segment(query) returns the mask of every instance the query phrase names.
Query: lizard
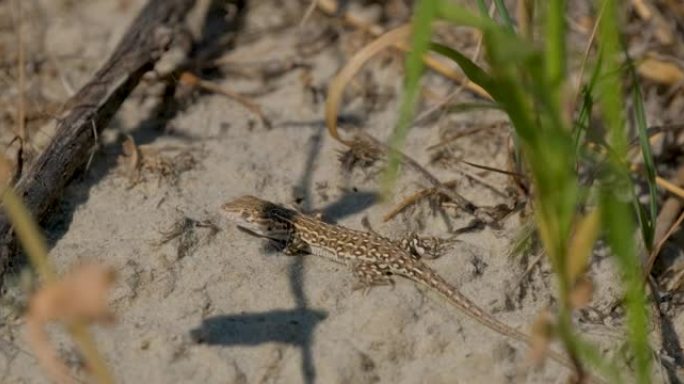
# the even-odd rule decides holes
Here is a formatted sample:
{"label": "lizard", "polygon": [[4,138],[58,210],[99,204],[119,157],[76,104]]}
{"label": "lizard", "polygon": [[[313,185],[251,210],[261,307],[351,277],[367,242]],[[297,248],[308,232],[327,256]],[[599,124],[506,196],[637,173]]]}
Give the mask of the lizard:
{"label": "lizard", "polygon": [[[531,346],[534,342],[530,336],[499,321],[464,295],[420,259],[420,253],[428,248],[421,249],[416,237],[409,241],[395,242],[374,232],[365,232],[327,223],[316,217],[249,195],[245,195],[224,203],[221,207],[222,213],[233,223],[250,234],[284,244],[283,253],[290,255],[305,253],[323,257],[350,267],[362,285],[368,287],[393,283],[392,276],[400,276],[434,291],[468,316],[494,331]],[[570,360],[558,352],[549,350],[547,355],[557,362],[571,369],[577,368]]]}

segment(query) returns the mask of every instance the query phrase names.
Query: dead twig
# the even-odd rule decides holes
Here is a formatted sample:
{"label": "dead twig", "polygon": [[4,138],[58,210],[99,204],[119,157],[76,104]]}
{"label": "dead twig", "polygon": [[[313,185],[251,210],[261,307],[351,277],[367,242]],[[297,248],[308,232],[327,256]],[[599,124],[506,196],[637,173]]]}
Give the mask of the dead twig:
{"label": "dead twig", "polygon": [[20,150],[17,160],[17,176],[21,175],[23,166],[28,158],[30,158],[30,154],[27,150],[29,147],[29,140],[26,122],[26,91],[25,50],[23,24],[23,9],[21,1],[17,0],[14,3],[16,11],[16,31],[18,52],[17,59],[18,89],[18,95],[16,112],[17,112],[16,120],[17,128],[16,134],[19,138],[20,142]]}
{"label": "dead twig", "polygon": [[[434,55],[428,55],[423,58],[426,65],[435,71],[448,78],[462,85],[470,91],[477,95],[491,100],[491,96],[481,87],[477,84],[471,81],[463,74],[446,65]],[[367,23],[360,18],[348,12],[343,12],[341,16],[344,22],[351,26],[362,30],[374,37],[378,37],[386,32],[381,26]],[[339,7],[336,1],[332,0],[315,0],[318,7],[321,11],[330,16],[337,16]],[[409,51],[409,45],[404,39],[398,39],[389,44],[395,49],[405,52]]]}
{"label": "dead twig", "polygon": [[381,149],[386,155],[394,151],[400,156],[402,163],[412,168],[431,184],[434,189],[440,193],[446,196],[457,205],[460,209],[473,216],[482,222],[487,223],[492,223],[492,218],[482,214],[477,206],[463,196],[444,185],[443,183],[412,158],[400,151],[392,148],[376,139],[370,135],[360,131],[357,135],[359,141],[364,141],[371,144],[375,147]]}
{"label": "dead twig", "polygon": [[[385,223],[390,220],[410,206],[416,204],[421,200],[439,193],[435,188],[426,188],[414,193],[406,198],[382,218]],[[445,187],[452,188],[456,186],[458,182],[455,180],[443,183]]]}
{"label": "dead twig", "polygon": [[438,143],[429,146],[427,149],[429,151],[441,149],[464,137],[472,135],[480,132],[490,130],[496,127],[488,124],[487,126],[480,126],[467,129],[457,133],[450,137],[443,140]]}
{"label": "dead twig", "polygon": [[[84,325],[92,323],[111,323],[115,317],[108,307],[107,296],[116,276],[115,271],[111,268],[92,263],[82,265],[67,273],[63,278],[47,283],[31,297],[26,317],[27,339],[33,350],[39,362],[52,378],[59,383],[73,383],[77,382],[71,377],[68,367],[59,359],[45,329],[48,323],[59,321],[69,328],[75,338],[85,331]],[[89,336],[84,344],[82,336],[78,340],[84,355],[89,358],[93,357],[95,347]],[[107,371],[98,373],[97,377],[99,382],[113,383]],[[98,372],[98,368],[91,363],[90,370]]]}
{"label": "dead twig", "polygon": [[199,78],[189,72],[183,72],[180,79],[180,83],[190,86],[200,88],[206,91],[221,94],[237,102],[256,115],[265,127],[269,129],[272,127],[272,123],[264,114],[260,105],[248,97],[243,95],[228,88]]}
{"label": "dead twig", "polygon": [[[46,148],[18,181],[15,186],[18,195],[22,197],[34,217],[41,218],[48,208],[59,196],[75,172],[87,162],[91,149],[96,144],[92,129],[93,125],[99,130],[108,124],[113,115],[139,82],[144,74],[154,67],[173,41],[183,21],[195,2],[194,0],[150,0],[132,24],[110,57],[87,84],[80,89],[66,104],[62,116],[59,120],[55,136]],[[11,230],[11,225],[5,214],[0,219],[0,275],[2,274],[13,253],[14,236]]]}
{"label": "dead twig", "polygon": [[676,221],[675,218],[682,208],[681,200],[684,195],[682,189],[677,185],[684,185],[684,167],[680,167],[674,177],[672,182],[667,181],[657,176],[657,184],[675,195],[667,198],[663,204],[656,220],[656,224],[654,236],[654,243],[656,244],[652,251],[645,257],[644,276],[650,275],[651,270],[662,247],[667,240],[679,227],[684,218],[684,213],[680,214]]}

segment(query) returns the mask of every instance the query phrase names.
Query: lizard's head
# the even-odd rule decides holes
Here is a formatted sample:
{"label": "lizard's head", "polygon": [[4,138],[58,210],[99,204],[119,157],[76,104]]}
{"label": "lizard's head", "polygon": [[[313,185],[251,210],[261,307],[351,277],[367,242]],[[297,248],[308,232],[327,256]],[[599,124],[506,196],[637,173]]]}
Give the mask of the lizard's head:
{"label": "lizard's head", "polygon": [[226,217],[240,228],[256,235],[276,240],[287,240],[290,234],[292,225],[292,219],[296,212],[250,195],[246,195],[230,201],[222,205],[222,211]]}

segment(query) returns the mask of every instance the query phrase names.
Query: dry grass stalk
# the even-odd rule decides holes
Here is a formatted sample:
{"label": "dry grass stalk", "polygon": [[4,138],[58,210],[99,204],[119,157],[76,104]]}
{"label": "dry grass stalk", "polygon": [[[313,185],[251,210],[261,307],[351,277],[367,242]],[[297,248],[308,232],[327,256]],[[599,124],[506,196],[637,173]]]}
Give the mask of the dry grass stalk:
{"label": "dry grass stalk", "polygon": [[[48,323],[59,322],[70,328],[96,323],[110,323],[113,319],[113,315],[108,308],[107,297],[109,290],[115,279],[115,272],[110,268],[97,264],[92,263],[82,265],[75,268],[59,280],[48,282],[31,297],[25,318],[26,322],[26,337],[34,352],[39,363],[54,381],[60,383],[72,383],[76,382],[69,372],[68,367],[60,360],[56,351],[50,340],[45,328]],[[82,352],[87,355],[92,346],[80,344]],[[99,382],[110,382],[106,379],[100,378]],[[96,367],[89,366],[92,372]]]}

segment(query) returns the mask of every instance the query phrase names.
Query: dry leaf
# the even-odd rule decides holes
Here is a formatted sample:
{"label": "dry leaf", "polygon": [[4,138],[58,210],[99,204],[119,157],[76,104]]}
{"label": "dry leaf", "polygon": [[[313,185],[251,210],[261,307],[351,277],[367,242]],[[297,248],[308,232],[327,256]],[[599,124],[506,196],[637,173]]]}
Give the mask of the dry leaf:
{"label": "dry leaf", "polygon": [[180,75],[179,82],[181,84],[187,86],[193,87],[197,86],[200,81],[200,79],[195,75],[187,71],[185,71]]}
{"label": "dry leaf", "polygon": [[651,57],[647,57],[638,64],[637,70],[640,75],[650,80],[661,84],[670,85],[676,84],[684,80],[684,72],[680,67],[673,63],[661,60]]}
{"label": "dry leaf", "polygon": [[648,21],[653,17],[652,13],[648,5],[643,2],[645,1],[641,0],[632,0],[632,4],[635,12],[638,14],[641,19]]}
{"label": "dry leaf", "polygon": [[325,117],[326,125],[331,136],[335,139],[351,147],[352,142],[341,138],[337,130],[337,122],[341,103],[345,88],[350,83],[353,78],[361,69],[365,63],[378,53],[400,41],[408,39],[411,30],[408,23],[384,34],[358,51],[336,75],[330,83],[326,99],[325,110]]}
{"label": "dry leaf", "polygon": [[680,270],[675,276],[673,276],[672,280],[667,284],[666,289],[667,292],[676,292],[681,290],[682,286],[683,284],[684,286],[684,270]]}
{"label": "dry leaf", "polygon": [[579,309],[584,307],[590,302],[593,295],[594,289],[594,285],[592,281],[588,277],[584,276],[579,279],[571,290],[568,297],[570,305],[573,309]]}
{"label": "dry leaf", "polygon": [[9,184],[12,179],[13,175],[13,167],[9,160],[2,156],[0,156],[0,187],[3,187]]}
{"label": "dry leaf", "polygon": [[546,218],[539,209],[534,210],[535,220],[537,224],[537,228],[539,236],[543,245],[549,257],[553,260],[558,259],[558,251],[552,245],[557,243],[554,234],[558,232],[551,227],[557,222],[546,220]]}
{"label": "dry leaf", "polygon": [[68,326],[80,321],[87,324],[97,322],[109,322],[113,321],[113,315],[108,308],[107,297],[109,290],[115,279],[115,273],[113,269],[97,264],[91,263],[76,267],[59,280],[46,284],[31,297],[26,316],[26,336],[39,362],[56,383],[75,383],[69,372],[68,367],[60,360],[56,351],[51,343],[45,327],[49,322],[58,321]]}
{"label": "dry leaf", "polygon": [[139,150],[132,136],[126,134],[126,140],[122,143],[123,161],[126,165],[127,171],[127,175],[131,182],[135,182],[138,177],[138,173],[141,163],[141,155]]}
{"label": "dry leaf", "polygon": [[539,313],[532,326],[530,350],[528,355],[531,361],[536,365],[541,364],[544,360],[553,337],[553,328],[554,328],[552,315],[548,310],[544,310]]}
{"label": "dry leaf", "polygon": [[587,215],[580,218],[573,236],[570,241],[566,262],[566,277],[572,285],[586,269],[589,258],[593,249],[594,244],[599,233],[600,217],[598,210],[594,210]]}

